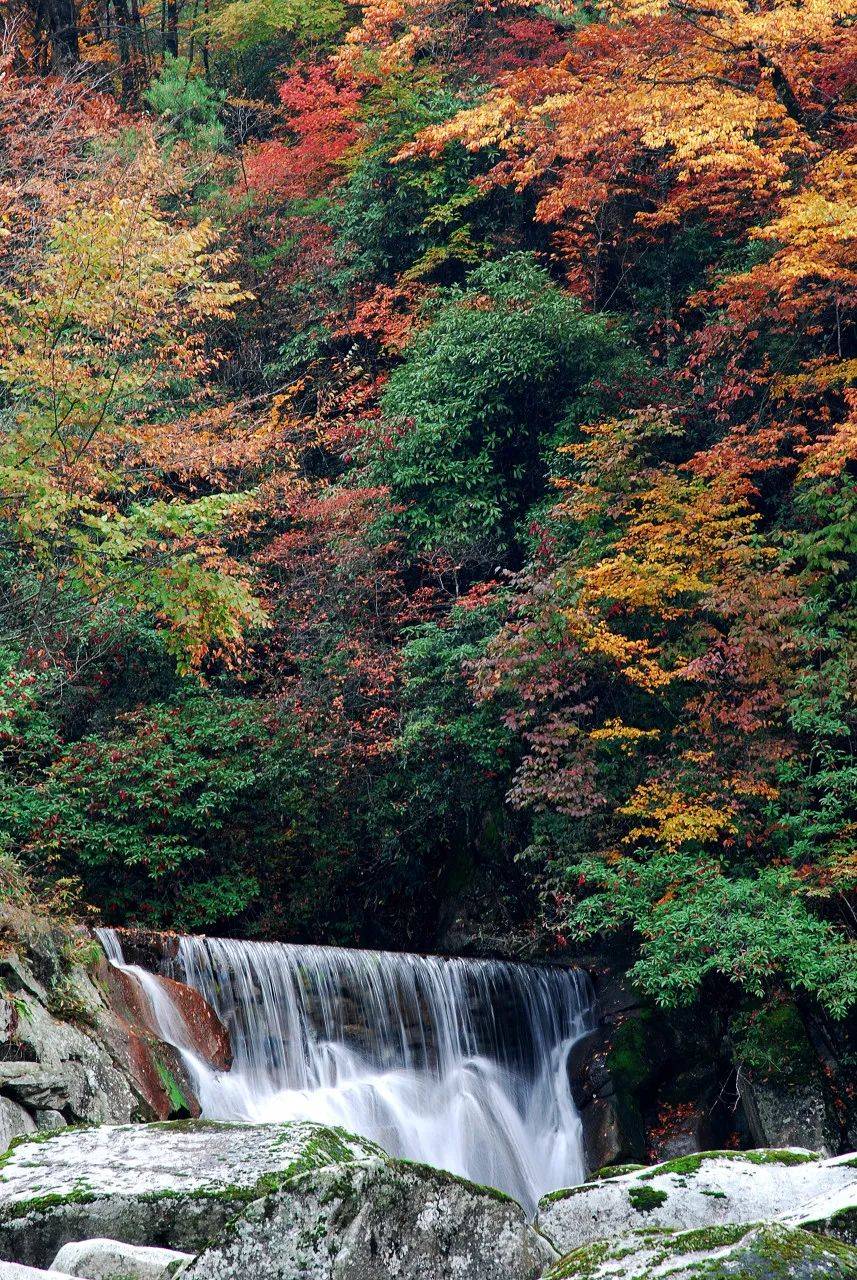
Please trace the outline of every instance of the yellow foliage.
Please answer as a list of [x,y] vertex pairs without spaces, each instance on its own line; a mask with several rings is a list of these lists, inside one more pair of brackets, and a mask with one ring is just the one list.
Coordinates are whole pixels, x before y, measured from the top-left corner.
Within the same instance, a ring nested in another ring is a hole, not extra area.
[[626,816],[641,820],[632,826],[625,837],[625,843],[651,840],[671,852],[690,842],[703,844],[720,840],[724,837],[734,835],[736,828],[733,814],[728,803],[718,796],[694,798],[655,782],[639,785],[629,800],[619,811]]

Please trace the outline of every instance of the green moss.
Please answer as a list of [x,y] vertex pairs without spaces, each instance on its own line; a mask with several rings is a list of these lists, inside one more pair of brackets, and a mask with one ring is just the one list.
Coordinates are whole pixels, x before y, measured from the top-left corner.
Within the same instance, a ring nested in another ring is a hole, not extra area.
[[58,1207],[64,1207],[70,1205],[91,1203],[103,1197],[89,1190],[82,1189],[63,1193],[52,1193],[16,1202],[8,1206],[5,1211],[5,1216],[10,1220],[17,1220]]
[[648,1180],[667,1174],[673,1174],[684,1176],[695,1174],[706,1160],[725,1159],[736,1161],[745,1161],[758,1166],[772,1164],[789,1167],[799,1165],[813,1161],[816,1157],[812,1155],[787,1150],[773,1149],[759,1149],[746,1151],[718,1150],[696,1153],[674,1159],[653,1167],[645,1173],[640,1175],[642,1180]]
[[621,1164],[604,1166],[592,1174],[585,1180],[590,1183],[609,1180],[623,1176],[630,1173],[638,1171],[646,1167],[644,1165],[636,1163]]
[[733,1019],[731,1030],[736,1056],[744,1066],[761,1079],[794,1085],[811,1083],[819,1078],[820,1063],[810,1041],[802,1018],[795,1004],[785,999],[768,1005],[744,1010]]
[[645,1010],[636,1016],[630,1017],[616,1029],[611,1038],[611,1046],[606,1059],[606,1064],[617,1091],[623,1093],[634,1094],[650,1080],[652,1068],[647,1049],[647,1033],[652,1014]]
[[590,1193],[593,1189],[593,1185],[590,1181],[584,1184],[569,1188],[560,1188],[544,1195],[539,1203],[543,1204],[560,1201],[575,1196]]
[[629,1200],[634,1210],[640,1213],[648,1213],[664,1204],[668,1197],[666,1192],[646,1186],[634,1186],[629,1189]]
[[192,1112],[192,1107],[175,1076],[153,1049],[152,1057],[161,1083],[169,1099],[171,1112],[177,1113],[181,1112],[188,1114]]
[[436,1168],[423,1163],[400,1158],[392,1159],[387,1156],[387,1162],[391,1168],[399,1168],[416,1172],[421,1176],[441,1181],[447,1184],[460,1186],[472,1192],[480,1193],[496,1201],[507,1203],[517,1203],[512,1197],[498,1189],[487,1185],[475,1183],[448,1171]]
[[686,1252],[701,1252],[717,1250],[736,1243],[746,1236],[750,1228],[745,1224],[738,1225],[713,1225],[688,1231],[677,1233],[674,1238],[679,1244],[679,1248]]
[[563,1258],[547,1273],[546,1280],[587,1280],[596,1273],[600,1266],[609,1259],[619,1261],[622,1257],[631,1256],[636,1250],[632,1244],[623,1250],[606,1241],[599,1241],[579,1248]]

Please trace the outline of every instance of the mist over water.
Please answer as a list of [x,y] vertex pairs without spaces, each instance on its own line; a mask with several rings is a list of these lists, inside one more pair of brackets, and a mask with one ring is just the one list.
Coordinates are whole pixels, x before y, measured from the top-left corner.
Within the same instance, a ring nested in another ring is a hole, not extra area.
[[181,937],[176,956],[163,962],[162,973],[195,987],[218,1013],[231,1035],[235,1061],[229,1072],[216,1072],[190,1051],[182,1016],[157,978],[136,966],[125,966],[116,934],[104,929],[98,932],[109,958],[135,975],[145,992],[158,1033],[183,1052],[206,1117],[250,1121],[308,1120],[338,1125],[378,1142],[387,1152],[433,1165],[506,1191],[531,1211],[545,1191],[579,1182],[585,1177],[580,1121],[569,1088],[568,1057],[572,1044],[594,1024],[589,979],[579,971],[519,964],[324,947]]

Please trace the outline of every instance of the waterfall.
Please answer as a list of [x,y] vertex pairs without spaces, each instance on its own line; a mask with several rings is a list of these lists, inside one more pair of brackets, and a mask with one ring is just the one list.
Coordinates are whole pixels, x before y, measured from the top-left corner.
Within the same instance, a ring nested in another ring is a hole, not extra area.
[[[186,1049],[180,1027],[146,987],[159,1034],[185,1052],[205,1117],[261,1122],[304,1119],[337,1125],[377,1141],[389,1153],[428,1163],[508,1192],[531,1210],[544,1192],[580,1182],[585,1175],[580,1122],[569,1087],[568,1058],[572,1045],[594,1025],[590,983],[581,971],[512,963],[310,946],[182,936],[175,956],[162,961],[162,973],[192,986],[206,998],[230,1031],[235,1061],[229,1073],[208,1069]],[[123,966],[121,947],[113,931],[98,931],[109,959]],[[126,966],[158,988],[161,1003],[172,1004],[153,976],[133,966]]]

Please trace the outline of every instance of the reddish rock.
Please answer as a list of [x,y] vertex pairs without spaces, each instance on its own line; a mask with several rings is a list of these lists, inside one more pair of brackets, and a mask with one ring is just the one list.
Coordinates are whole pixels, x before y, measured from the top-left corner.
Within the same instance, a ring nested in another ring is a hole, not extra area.
[[190,1048],[201,1058],[216,1070],[227,1071],[232,1066],[233,1056],[229,1033],[213,1009],[199,992],[187,985],[159,975],[157,980],[169,995],[181,1014],[190,1037]]
[[[215,1012],[201,994],[184,984],[159,975],[152,975],[179,1013],[184,1023],[187,1039],[186,1047],[213,1068],[222,1071],[229,1070],[232,1063],[232,1050],[228,1032]],[[108,989],[111,1008],[129,1024],[157,1036],[158,1028],[153,1023],[151,1007],[147,995],[133,973],[108,965],[104,976]]]
[[[200,1107],[181,1054],[160,1039],[154,1026],[149,999],[135,974],[105,962],[99,968],[99,976],[106,990],[110,1015],[101,1029],[117,1060],[128,1065],[144,1119],[161,1119],[199,1116]],[[156,975],[156,980],[180,1012],[186,1028],[188,1048],[217,1070],[228,1070],[232,1057],[228,1033],[213,1010],[199,993],[180,983]]]
[[128,1037],[128,1060],[135,1084],[157,1119],[197,1118],[201,1113],[201,1108],[192,1088],[180,1056],[173,1047],[129,1028]]

